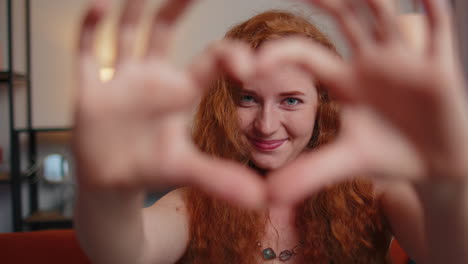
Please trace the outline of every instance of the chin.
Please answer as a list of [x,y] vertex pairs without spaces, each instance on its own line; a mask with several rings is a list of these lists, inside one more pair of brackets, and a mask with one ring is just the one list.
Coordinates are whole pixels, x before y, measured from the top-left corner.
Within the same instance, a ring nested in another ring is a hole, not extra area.
[[283,166],[285,162],[283,161],[279,161],[267,160],[269,161],[263,160],[257,160],[253,159],[253,164],[254,162],[255,166],[262,170],[266,171],[270,171],[275,170]]

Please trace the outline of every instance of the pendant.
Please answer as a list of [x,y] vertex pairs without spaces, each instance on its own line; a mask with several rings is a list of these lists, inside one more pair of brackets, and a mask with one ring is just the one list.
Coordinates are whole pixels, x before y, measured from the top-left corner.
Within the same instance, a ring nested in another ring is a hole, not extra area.
[[271,260],[276,258],[276,254],[272,248],[267,248],[262,251],[263,253],[263,258],[266,260]]
[[282,261],[284,262],[289,260],[293,255],[293,253],[289,250],[285,250],[281,252],[278,258],[279,258],[281,262]]

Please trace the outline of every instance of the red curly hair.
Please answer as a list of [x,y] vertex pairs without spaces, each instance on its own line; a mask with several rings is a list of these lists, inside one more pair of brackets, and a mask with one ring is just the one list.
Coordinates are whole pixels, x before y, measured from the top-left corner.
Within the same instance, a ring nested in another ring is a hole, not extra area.
[[[374,198],[372,185],[364,180],[356,179],[328,187],[305,200],[297,207],[296,224],[301,240],[305,242],[302,252],[304,260],[308,263],[388,263],[387,255],[390,242],[389,230],[379,209],[377,200]],[[256,244],[264,237],[267,213],[249,211],[232,206],[225,202],[210,196],[191,186],[185,193],[186,204],[190,219],[190,240],[185,256],[177,263],[260,263],[262,254]],[[194,123],[193,138],[195,143],[204,153],[237,161],[244,164],[249,164],[249,147],[238,126],[238,120],[233,92],[234,84],[223,77],[215,82],[201,101]],[[274,10],[260,14],[233,28],[226,34],[226,38],[236,39],[249,43],[253,49],[257,49],[266,41],[292,35],[304,36],[321,44],[336,53],[336,48],[326,36],[304,18],[287,12]],[[330,98],[325,88],[320,83],[317,87],[319,95],[319,105],[313,134],[307,148],[315,149],[335,139],[340,127],[338,107]]]

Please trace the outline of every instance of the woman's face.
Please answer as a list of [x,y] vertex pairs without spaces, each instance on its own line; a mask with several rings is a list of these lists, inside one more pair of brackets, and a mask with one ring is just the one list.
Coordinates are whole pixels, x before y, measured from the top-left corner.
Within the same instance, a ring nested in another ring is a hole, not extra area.
[[236,97],[237,109],[241,130],[248,140],[252,148],[251,159],[257,167],[266,170],[273,170],[281,167],[298,156],[304,149],[312,136],[318,103],[318,95],[311,76],[300,70],[289,67],[280,69],[266,78],[257,78],[240,89]]

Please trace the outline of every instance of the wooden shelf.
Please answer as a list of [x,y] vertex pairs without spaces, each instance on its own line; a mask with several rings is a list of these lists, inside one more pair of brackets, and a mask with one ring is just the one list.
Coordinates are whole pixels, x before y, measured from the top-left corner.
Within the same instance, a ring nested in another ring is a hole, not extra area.
[[[0,184],[9,184],[13,183],[10,181],[12,180],[9,172],[0,172]],[[31,176],[26,176],[25,172],[21,173],[20,181],[22,182],[27,181],[30,177]]]
[[9,71],[0,71],[0,83],[5,83],[9,82],[9,81],[12,77],[15,83],[15,84],[19,82],[23,82],[27,80],[27,76],[25,74],[17,73],[13,73],[13,77]]
[[72,132],[70,131],[56,131],[52,132],[45,132],[37,134],[37,139],[38,143],[42,144],[49,143],[55,143],[68,144],[71,142]]
[[23,128],[15,129],[15,133],[22,134],[35,133],[37,141],[41,144],[50,143],[54,143],[67,144],[71,142],[73,128],[69,127],[57,127],[53,128]]
[[6,172],[0,172],[0,183],[9,183],[10,181],[10,177],[8,173]]
[[52,128],[30,128],[32,129],[25,128],[15,129],[16,132],[21,133],[33,132],[40,133],[57,133],[68,132],[72,130],[74,128],[70,127],[56,127]]
[[46,212],[41,211],[34,213],[25,219],[25,223],[29,224],[42,223],[63,222],[71,222],[73,218],[64,216],[58,212]]

